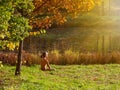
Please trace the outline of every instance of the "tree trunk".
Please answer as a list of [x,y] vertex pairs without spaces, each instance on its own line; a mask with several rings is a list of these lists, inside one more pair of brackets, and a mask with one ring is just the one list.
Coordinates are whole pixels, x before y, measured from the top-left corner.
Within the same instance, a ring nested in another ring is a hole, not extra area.
[[98,54],[99,48],[99,34],[97,37],[96,47],[96,51]]
[[111,52],[112,48],[112,44],[111,46],[112,42],[112,39],[110,34],[109,39],[109,52]]
[[102,39],[102,53],[104,56],[105,50],[105,38],[103,34]]
[[17,61],[15,74],[16,76],[21,74],[21,67],[22,55],[23,45],[23,41],[20,41],[19,46],[18,54]]

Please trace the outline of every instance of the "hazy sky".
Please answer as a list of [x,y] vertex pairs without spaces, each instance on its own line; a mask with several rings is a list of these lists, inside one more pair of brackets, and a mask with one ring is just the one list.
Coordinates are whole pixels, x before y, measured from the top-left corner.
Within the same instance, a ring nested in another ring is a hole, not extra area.
[[112,1],[111,6],[112,4],[112,7],[120,8],[120,0],[110,0]]

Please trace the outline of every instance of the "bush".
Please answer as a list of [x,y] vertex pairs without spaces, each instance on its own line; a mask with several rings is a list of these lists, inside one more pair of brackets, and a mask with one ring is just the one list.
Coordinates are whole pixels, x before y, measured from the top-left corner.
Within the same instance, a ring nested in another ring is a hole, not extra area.
[[[29,66],[35,64],[39,64],[40,63],[39,56],[39,55],[28,53],[23,51],[22,64],[25,65]],[[4,62],[3,63],[3,64],[16,65],[17,59],[17,53],[10,52],[8,53],[0,53],[0,61]]]
[[64,64],[76,64],[78,62],[79,56],[79,52],[74,52],[71,50],[66,50],[62,56],[64,57],[62,58],[64,62]]
[[[61,53],[57,50],[52,50],[54,51],[50,51],[49,54],[49,60],[51,64],[65,65],[67,64],[71,65],[72,64],[79,64],[77,65],[84,64],[114,64],[112,63],[120,64],[120,52],[104,53],[106,54],[98,53],[93,53],[87,52],[89,53],[83,53],[77,52],[70,50],[65,50],[64,53]],[[30,66],[36,64],[38,64],[39,65],[41,60],[40,56],[37,54],[30,53],[24,52],[23,51],[23,55],[22,64],[25,65]],[[17,54],[15,53],[0,53],[0,62],[1,60],[3,64],[17,65],[16,64],[17,58]]]
[[54,64],[59,64],[63,65],[70,64],[80,64],[78,65],[83,64],[114,64],[112,63],[120,64],[120,52],[104,53],[106,54],[98,53],[89,53],[91,52],[83,53],[77,52],[70,50],[65,50],[64,53],[60,54],[58,50],[53,50],[55,51],[51,51],[49,54],[50,57],[49,58],[51,63]]
[[40,58],[38,54],[35,54],[23,52],[23,57],[22,64],[25,65],[30,66],[34,64],[40,64]]
[[50,52],[49,55],[49,59],[50,63],[55,64],[62,64],[60,63],[61,57],[61,53],[60,55],[59,50],[54,50]]

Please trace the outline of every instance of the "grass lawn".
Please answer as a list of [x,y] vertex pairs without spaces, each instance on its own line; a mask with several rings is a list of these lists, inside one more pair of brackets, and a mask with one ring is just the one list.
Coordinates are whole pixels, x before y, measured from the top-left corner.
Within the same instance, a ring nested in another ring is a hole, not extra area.
[[0,90],[120,90],[120,65],[114,64],[105,65],[87,65],[89,66],[81,65],[77,65],[63,66],[53,65],[51,66],[57,70],[55,71],[48,71],[44,72],[39,69],[39,66],[35,65],[30,67],[22,66],[22,72],[21,76],[14,76],[15,67],[13,66],[7,66],[5,65],[4,67],[0,68]]

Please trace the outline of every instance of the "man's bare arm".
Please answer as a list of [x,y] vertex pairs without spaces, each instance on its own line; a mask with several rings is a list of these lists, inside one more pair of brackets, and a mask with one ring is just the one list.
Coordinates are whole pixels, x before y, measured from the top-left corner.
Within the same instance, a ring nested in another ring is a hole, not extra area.
[[47,66],[50,70],[51,68],[48,60],[45,61],[47,62]]

